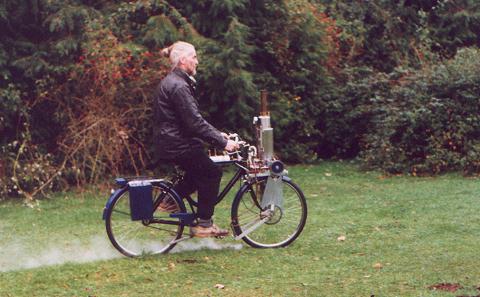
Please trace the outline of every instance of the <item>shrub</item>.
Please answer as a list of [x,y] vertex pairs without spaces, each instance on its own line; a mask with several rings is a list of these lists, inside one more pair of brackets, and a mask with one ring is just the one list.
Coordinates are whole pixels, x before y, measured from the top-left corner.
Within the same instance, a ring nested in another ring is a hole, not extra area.
[[393,86],[389,96],[381,97],[376,106],[377,115],[374,119],[375,128],[365,139],[366,144],[362,153],[362,157],[367,167],[380,168],[392,173],[408,171],[415,175],[420,174],[434,174],[452,170],[462,170],[466,173],[478,173],[480,169],[480,74],[478,70],[480,66],[480,50],[476,48],[467,48],[460,50],[454,58],[438,65],[431,66],[407,75]]
[[[58,90],[57,95],[53,100],[59,104],[58,110],[62,110],[65,126],[65,132],[59,143],[62,153],[65,157],[69,166],[78,168],[77,184],[95,183],[103,179],[106,174],[118,175],[127,172],[133,172],[138,175],[146,165],[152,142],[151,131],[151,111],[154,89],[160,78],[164,76],[168,69],[164,59],[140,46],[120,42],[109,29],[104,27],[100,23],[92,22],[87,29],[87,41],[84,45],[84,52],[67,82]],[[69,98],[63,101],[58,98],[69,92]]]

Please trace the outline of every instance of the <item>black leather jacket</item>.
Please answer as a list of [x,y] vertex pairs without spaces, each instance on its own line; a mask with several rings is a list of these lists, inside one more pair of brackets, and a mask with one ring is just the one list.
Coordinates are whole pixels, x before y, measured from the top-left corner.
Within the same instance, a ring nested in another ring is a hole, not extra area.
[[207,142],[219,149],[224,149],[228,141],[222,136],[220,132],[205,120],[201,115],[198,109],[198,103],[194,96],[195,82],[184,72],[180,68],[176,68],[161,81],[156,90],[155,101],[155,122],[153,127],[158,159],[172,159],[194,148],[203,148],[203,141]]

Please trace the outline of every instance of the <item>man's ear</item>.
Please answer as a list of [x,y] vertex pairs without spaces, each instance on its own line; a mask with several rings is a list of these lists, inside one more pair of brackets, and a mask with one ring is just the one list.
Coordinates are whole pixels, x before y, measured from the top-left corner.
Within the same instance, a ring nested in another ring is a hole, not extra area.
[[179,66],[180,65],[184,65],[185,63],[185,57],[183,56],[181,57],[180,57],[177,65]]

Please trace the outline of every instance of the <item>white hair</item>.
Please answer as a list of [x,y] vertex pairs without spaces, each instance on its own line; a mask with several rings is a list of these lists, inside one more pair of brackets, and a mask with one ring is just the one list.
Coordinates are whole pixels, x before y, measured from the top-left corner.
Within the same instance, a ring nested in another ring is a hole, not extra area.
[[181,58],[185,57],[192,53],[195,49],[193,45],[189,43],[181,41],[178,41],[166,48],[162,49],[162,54],[168,57],[169,57],[171,63],[172,69],[176,67],[178,64]]

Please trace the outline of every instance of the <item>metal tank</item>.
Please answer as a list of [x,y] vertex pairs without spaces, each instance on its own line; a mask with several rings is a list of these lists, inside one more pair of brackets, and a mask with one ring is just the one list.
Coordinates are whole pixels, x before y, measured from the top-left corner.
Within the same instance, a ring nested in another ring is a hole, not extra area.
[[262,89],[261,94],[261,105],[260,114],[258,117],[254,117],[254,125],[256,126],[257,146],[258,155],[259,159],[267,163],[271,162],[274,158],[273,141],[273,129],[270,122],[270,113],[268,109],[268,104],[267,100],[268,92]]

